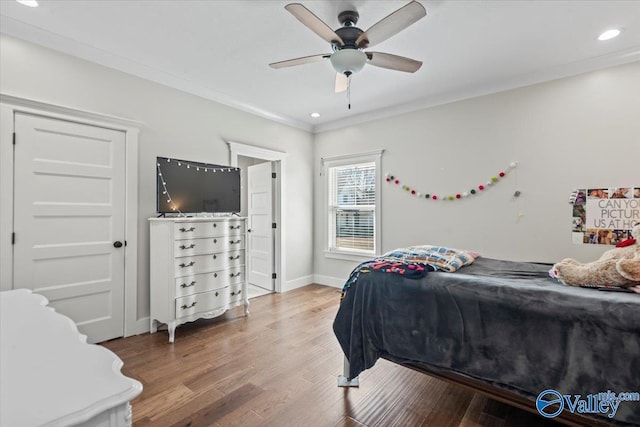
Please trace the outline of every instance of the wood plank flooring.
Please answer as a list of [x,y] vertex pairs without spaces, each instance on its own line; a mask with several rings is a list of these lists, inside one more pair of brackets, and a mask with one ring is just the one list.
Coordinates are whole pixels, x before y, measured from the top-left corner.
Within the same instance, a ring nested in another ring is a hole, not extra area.
[[343,356],[332,331],[332,322],[338,307],[340,293],[338,289],[319,285],[311,285],[283,294],[270,294],[251,300],[250,317],[244,317],[242,308],[233,309],[217,319],[197,321],[177,328],[175,344],[169,344],[166,330],[102,343],[124,361],[123,373],[142,382],[144,387],[142,394],[132,402],[134,426],[303,426],[307,427],[370,426],[488,426],[495,427],[558,426],[554,422],[511,407],[442,381],[380,359],[373,368],[361,374],[359,388],[337,388],[337,377],[342,371]]

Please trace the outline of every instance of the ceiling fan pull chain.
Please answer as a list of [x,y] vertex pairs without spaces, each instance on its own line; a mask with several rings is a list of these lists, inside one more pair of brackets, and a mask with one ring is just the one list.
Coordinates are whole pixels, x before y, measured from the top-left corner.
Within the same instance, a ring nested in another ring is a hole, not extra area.
[[347,93],[348,103],[348,107],[349,111],[351,109],[350,94],[350,88],[351,76],[348,76],[347,79]]

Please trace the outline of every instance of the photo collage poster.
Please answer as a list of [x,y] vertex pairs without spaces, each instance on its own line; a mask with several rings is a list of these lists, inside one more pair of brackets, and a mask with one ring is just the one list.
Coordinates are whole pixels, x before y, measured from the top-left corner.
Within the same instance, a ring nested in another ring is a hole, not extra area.
[[573,206],[572,223],[572,240],[574,244],[592,244],[615,245],[631,237],[630,232],[635,225],[640,223],[640,186],[633,187],[595,188],[587,188],[575,190],[571,195],[570,200]]

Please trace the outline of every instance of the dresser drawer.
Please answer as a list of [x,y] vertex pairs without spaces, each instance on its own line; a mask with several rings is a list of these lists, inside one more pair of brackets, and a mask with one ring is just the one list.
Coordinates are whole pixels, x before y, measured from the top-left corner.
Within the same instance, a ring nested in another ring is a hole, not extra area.
[[229,288],[228,287],[208,292],[200,293],[175,299],[175,310],[177,319],[199,313],[203,313],[227,306],[229,304],[230,298]]
[[207,238],[191,238],[183,240],[178,240],[174,241],[174,255],[177,257],[187,256],[203,254],[210,254],[222,252],[240,250],[245,249],[244,235],[235,234],[237,235],[220,236]]
[[[208,273],[186,276],[175,279],[175,284],[176,288],[175,293],[176,297],[180,297],[207,291],[216,290],[232,284],[235,286],[241,286],[245,276],[244,270],[244,266],[240,266],[235,268]],[[237,293],[237,289],[232,289]]]
[[224,270],[240,266],[244,264],[244,250],[230,252],[174,258],[174,267],[175,277],[181,277],[195,274],[213,272],[219,270]]
[[237,221],[231,220],[229,221],[185,222],[174,223],[174,235],[177,240],[206,237],[225,236],[231,234],[244,234],[243,221],[239,220]]

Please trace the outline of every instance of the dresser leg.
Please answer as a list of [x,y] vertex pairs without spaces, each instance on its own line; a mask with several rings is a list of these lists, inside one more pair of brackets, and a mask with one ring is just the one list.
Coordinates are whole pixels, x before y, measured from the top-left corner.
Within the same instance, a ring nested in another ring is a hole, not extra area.
[[244,304],[244,312],[245,316],[248,316],[250,312],[249,311],[249,303],[248,299],[245,299]]
[[174,343],[175,335],[176,323],[174,322],[169,322],[167,326],[168,327],[169,337],[169,341],[170,343]]
[[153,318],[150,322],[150,333],[153,334],[157,332],[158,325],[158,321],[154,319]]

